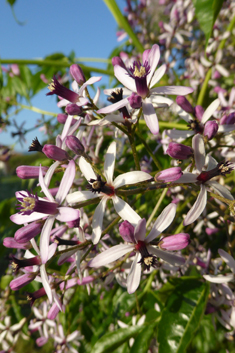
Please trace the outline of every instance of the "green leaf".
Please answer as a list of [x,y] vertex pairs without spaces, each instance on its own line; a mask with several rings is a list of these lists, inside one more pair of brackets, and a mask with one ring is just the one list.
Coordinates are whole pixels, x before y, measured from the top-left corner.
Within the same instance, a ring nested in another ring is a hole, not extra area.
[[209,291],[209,284],[202,282],[196,278],[183,277],[179,279],[174,291],[171,295],[162,314],[162,317],[159,323],[158,335],[159,353],[184,353],[188,345],[193,338],[193,334],[199,325],[202,315],[203,315]]
[[107,6],[114,17],[117,23],[121,28],[125,30],[125,31],[129,36],[132,40],[133,44],[136,48],[138,50],[142,53],[144,50],[143,46],[142,45],[139,41],[136,35],[129,24],[127,19],[124,17],[117,4],[115,0],[103,0]]
[[131,327],[119,329],[113,332],[110,332],[106,334],[100,339],[96,342],[92,349],[91,353],[109,353],[111,352],[120,346],[124,343],[130,338],[135,336],[143,330],[143,326],[139,327],[140,326],[133,326]]
[[143,329],[141,333],[138,335],[137,336],[133,345],[131,349],[130,353],[136,353],[136,352],[140,353],[144,353],[148,352],[150,342],[155,333],[155,331],[156,323],[152,323],[154,324],[149,325]]
[[7,3],[11,6],[13,6],[15,4],[16,0],[7,0]]
[[193,0],[195,8],[195,12],[196,16],[201,28],[205,35],[206,39],[206,46],[211,35],[213,28],[213,26],[222,6],[224,0]]

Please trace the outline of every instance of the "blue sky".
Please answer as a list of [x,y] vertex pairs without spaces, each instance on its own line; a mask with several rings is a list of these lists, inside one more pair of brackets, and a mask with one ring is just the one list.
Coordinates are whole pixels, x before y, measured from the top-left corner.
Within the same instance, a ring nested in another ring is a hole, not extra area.
[[[0,19],[0,30],[2,34],[0,38],[0,55],[2,59],[8,59],[12,58],[25,59],[41,58],[55,52],[63,52],[66,56],[73,50],[77,57],[107,58],[113,49],[118,45],[116,35],[117,25],[112,15],[102,0],[71,0],[67,1],[63,0],[17,0],[14,9],[17,19],[26,24],[22,25],[17,24],[12,14],[10,6],[5,2],[1,4]],[[59,112],[54,97],[46,97],[47,89],[32,100],[32,104],[37,107],[48,111]],[[17,115],[16,119],[19,124],[26,120],[26,126],[30,129],[41,116],[30,111],[25,111]],[[26,151],[32,140],[36,135],[40,138],[40,133],[35,131],[26,135],[27,143],[23,148],[18,144],[14,147],[18,151]],[[10,131],[16,131],[12,127],[7,134],[4,132],[0,134],[0,144],[10,144],[14,143],[10,136]],[[125,5],[125,0],[115,0],[122,11]],[[100,83],[107,82],[105,78]],[[88,63],[88,65],[97,65],[92,63]]]

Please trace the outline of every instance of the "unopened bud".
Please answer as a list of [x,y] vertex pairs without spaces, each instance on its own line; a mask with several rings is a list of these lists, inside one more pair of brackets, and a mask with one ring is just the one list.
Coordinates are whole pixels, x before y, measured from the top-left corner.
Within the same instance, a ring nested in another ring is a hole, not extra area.
[[67,147],[75,153],[75,154],[80,156],[81,155],[84,153],[84,147],[83,145],[78,138],[72,135],[67,137],[65,142]]
[[155,175],[154,180],[157,182],[172,182],[177,180],[183,175],[182,171],[180,167],[173,167],[168,169],[167,169],[160,172]]
[[235,112],[233,112],[228,115],[225,114],[225,116],[224,114],[220,120],[220,124],[223,125],[230,125],[235,124]]
[[72,104],[68,104],[65,109],[66,112],[70,115],[81,115],[83,111],[84,110],[75,103],[70,103]]
[[28,273],[14,279],[10,282],[10,288],[15,291],[20,289],[22,288],[34,280],[36,276],[37,275],[32,273]]
[[194,109],[193,107],[187,99],[183,96],[178,96],[177,95],[176,102],[182,109],[188,113],[193,114],[194,114]]
[[86,80],[83,72],[80,66],[76,64],[74,64],[70,66],[70,73],[74,79],[80,86],[84,83],[86,82]]
[[67,152],[60,148],[54,145],[49,144],[45,144],[42,150],[42,152],[49,158],[58,161],[67,161],[69,158],[69,156]]
[[135,109],[139,109],[142,105],[142,97],[133,92],[129,98],[128,96],[128,100],[130,104],[131,108]]
[[[31,179],[38,178],[39,176],[39,171],[40,167],[36,166],[31,166],[23,165],[16,168],[16,173],[19,178],[24,179]],[[44,177],[48,169],[48,167],[41,167],[42,173]]]
[[194,108],[194,113],[196,117],[200,122],[204,113],[204,110],[202,106],[198,105]]
[[180,233],[178,234],[166,237],[160,240],[159,245],[159,247],[163,250],[173,251],[176,250],[180,250],[186,247],[187,247],[190,242],[190,238],[189,234],[185,233]]
[[21,249],[25,249],[23,250],[30,249],[32,246],[30,242],[18,243],[14,238],[10,237],[5,237],[3,241],[3,245],[8,248]]
[[173,158],[181,160],[184,160],[190,158],[193,154],[193,150],[191,147],[181,144],[173,142],[171,142],[168,147],[166,151],[167,154]]
[[43,223],[39,222],[33,222],[17,230],[14,236],[15,240],[19,243],[25,243],[29,241],[40,233],[43,225]]
[[210,140],[215,136],[217,132],[219,127],[216,121],[207,121],[204,128],[204,136],[207,136],[208,140]]
[[[57,115],[57,121],[62,124],[65,124],[68,117],[68,116],[67,114],[63,114],[61,113]],[[73,126],[77,121],[76,119],[72,119],[71,126]]]

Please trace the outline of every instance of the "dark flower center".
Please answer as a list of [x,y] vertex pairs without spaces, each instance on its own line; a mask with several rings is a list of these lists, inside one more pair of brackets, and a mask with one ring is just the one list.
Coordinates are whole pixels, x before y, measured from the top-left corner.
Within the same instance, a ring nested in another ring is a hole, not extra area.
[[98,194],[102,192],[103,193],[109,196],[113,196],[114,194],[114,188],[106,183],[107,182],[102,181],[101,176],[99,175],[97,175],[97,179],[90,179],[89,182],[89,184],[85,187],[94,193],[96,193],[97,191]]
[[222,162],[220,163],[214,168],[208,171],[202,171],[199,176],[198,174],[197,180],[201,182],[202,183],[204,183],[212,178],[220,175],[225,176],[228,174],[232,173],[230,172],[235,168],[231,167],[232,163],[227,161],[226,162]]
[[[123,98],[123,89],[121,88],[122,89],[117,89],[111,93],[110,97],[108,97],[108,101],[114,104],[122,100]],[[123,107],[119,109],[119,112],[123,114],[123,118],[125,119],[127,118],[131,118],[129,113],[126,107]]]
[[195,119],[191,119],[188,124],[189,125],[187,125],[190,130],[194,130],[195,132],[196,133],[200,133],[200,135],[203,131],[203,128],[199,122],[197,122],[199,121]]
[[149,254],[148,250],[146,246],[145,242],[141,241],[137,241],[139,242],[135,245],[135,249],[140,252],[141,256],[142,255],[141,259],[138,263],[142,264],[145,270],[149,271],[150,269],[150,267],[156,268],[160,267],[160,265],[158,261],[156,256],[154,255]]

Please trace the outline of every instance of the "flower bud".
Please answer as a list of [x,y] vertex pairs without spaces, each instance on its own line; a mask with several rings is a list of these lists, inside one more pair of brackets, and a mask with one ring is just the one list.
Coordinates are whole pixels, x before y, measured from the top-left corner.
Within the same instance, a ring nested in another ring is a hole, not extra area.
[[154,179],[157,183],[159,181],[162,182],[170,182],[178,180],[183,174],[181,168],[179,167],[173,167],[168,169],[167,169],[160,172],[155,175]]
[[[67,114],[63,114],[61,113],[57,115],[57,121],[62,124],[65,124],[66,120],[67,120],[68,116]],[[76,119],[72,119],[71,126],[73,126],[77,121]]]
[[220,120],[220,124],[223,125],[230,125],[235,124],[235,112],[233,112],[228,115],[224,114]]
[[76,218],[78,219],[72,221],[68,221],[67,224],[69,228],[79,228],[80,224],[80,217]]
[[15,291],[20,289],[22,288],[34,280],[36,276],[37,275],[32,273],[28,273],[14,279],[10,282],[10,288]]
[[182,109],[188,113],[193,114],[194,114],[194,109],[193,107],[187,99],[183,96],[178,96],[177,95],[176,102]]
[[49,158],[58,161],[67,161],[69,158],[69,156],[67,152],[60,148],[54,145],[49,144],[45,144],[42,150],[42,152]]
[[125,241],[132,243],[135,243],[134,234],[134,226],[126,220],[120,224],[119,225],[119,230],[120,234],[124,240]]
[[204,111],[203,107],[202,107],[199,105],[197,105],[194,109],[194,113],[196,117],[199,121],[201,121],[202,117],[204,113]]
[[129,98],[128,96],[128,100],[130,104],[131,108],[135,109],[139,109],[142,105],[142,100],[141,96],[140,96],[133,92]]
[[181,160],[184,160],[192,156],[193,154],[193,150],[191,147],[181,144],[173,142],[171,142],[168,147],[166,151],[167,154],[173,158]]
[[204,128],[204,133],[203,131],[204,136],[207,136],[208,140],[210,140],[215,136],[217,132],[219,127],[216,121],[214,120],[212,121],[207,121]]
[[[38,178],[39,176],[39,169],[40,167],[36,166],[31,166],[23,165],[16,168],[16,173],[19,178],[24,179],[31,179]],[[48,169],[48,167],[42,167],[41,168],[43,175],[44,177]]]
[[68,104],[65,109],[66,113],[68,113],[70,115],[81,115],[83,111],[83,109],[75,103],[70,103],[72,104]]
[[180,250],[186,247],[187,247],[190,242],[190,238],[189,234],[184,233],[180,233],[178,234],[166,237],[160,240],[159,245],[159,247],[163,250],[173,251],[174,250]]
[[80,86],[84,83],[86,82],[86,80],[83,72],[80,66],[76,64],[74,64],[70,66],[70,73],[74,79]]
[[219,228],[211,228],[207,227],[205,230],[206,234],[210,236],[211,235],[212,235],[219,231]]
[[65,142],[67,147],[75,153],[75,154],[80,156],[81,155],[84,153],[84,147],[83,145],[78,138],[72,135],[69,136],[68,135]]
[[40,233],[43,225],[43,223],[39,222],[33,222],[17,230],[14,236],[15,240],[16,241],[21,244],[21,243],[25,243],[29,241]]
[[3,245],[8,248],[23,249],[30,249],[32,246],[30,242],[18,243],[14,238],[10,237],[5,237],[3,241]]

